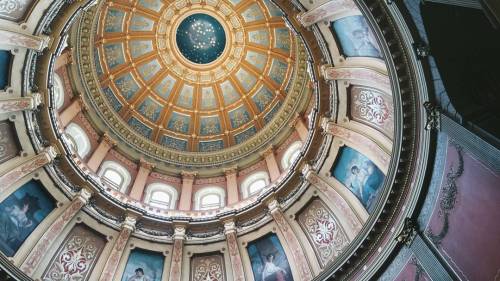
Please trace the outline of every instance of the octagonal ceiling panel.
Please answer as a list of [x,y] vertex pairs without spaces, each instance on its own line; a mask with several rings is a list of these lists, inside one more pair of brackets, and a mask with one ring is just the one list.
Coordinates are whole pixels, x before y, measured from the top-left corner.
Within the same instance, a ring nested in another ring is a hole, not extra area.
[[94,51],[96,72],[104,94],[111,107],[133,130],[146,138],[169,148],[181,151],[212,152],[243,143],[261,130],[276,114],[287,95],[286,88],[292,75],[295,58],[294,46],[296,42],[284,21],[280,10],[268,0],[249,1],[223,0],[202,1],[119,0],[105,2],[101,9]]

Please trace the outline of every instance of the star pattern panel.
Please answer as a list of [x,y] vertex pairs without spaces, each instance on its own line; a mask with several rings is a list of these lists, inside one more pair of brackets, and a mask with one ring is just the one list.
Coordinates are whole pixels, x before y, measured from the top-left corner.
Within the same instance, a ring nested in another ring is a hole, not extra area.
[[207,152],[219,150],[243,143],[262,129],[275,116],[287,95],[287,86],[293,74],[296,55],[294,47],[297,43],[285,22],[281,11],[269,0],[247,1],[201,1],[117,0],[105,2],[100,8],[97,32],[94,38],[94,64],[103,93],[110,106],[131,129],[148,139],[169,148],[182,151]]

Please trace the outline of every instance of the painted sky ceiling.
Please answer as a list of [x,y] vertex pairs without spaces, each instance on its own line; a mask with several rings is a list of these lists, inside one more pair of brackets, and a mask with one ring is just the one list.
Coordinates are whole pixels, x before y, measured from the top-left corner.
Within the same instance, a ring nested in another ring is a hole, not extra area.
[[[132,1],[117,0],[105,2],[101,9],[99,25],[95,41],[95,65],[102,90],[111,106],[129,126],[148,139],[175,150],[208,152],[220,150],[244,142],[264,127],[277,113],[287,94],[286,88],[292,75],[295,58],[295,42],[282,17],[281,11],[268,0],[250,1],[227,0],[185,1],[136,0]],[[203,14],[212,19],[213,27],[219,24],[224,30],[216,29],[213,33],[205,26],[201,32],[208,36],[189,35],[196,40],[178,40],[179,25],[183,32],[197,30],[181,25],[196,14]],[[190,41],[196,44],[209,44],[213,38],[226,41],[223,49],[220,45],[200,50],[187,50]]]

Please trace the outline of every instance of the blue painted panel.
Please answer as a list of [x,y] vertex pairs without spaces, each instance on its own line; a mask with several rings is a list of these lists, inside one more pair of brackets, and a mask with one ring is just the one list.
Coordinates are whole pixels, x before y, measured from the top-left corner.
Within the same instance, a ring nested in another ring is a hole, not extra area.
[[290,266],[283,248],[276,234],[271,233],[259,239],[249,243],[247,249],[251,264],[254,278],[255,281],[268,281],[272,280],[289,281],[293,281],[293,278]]
[[242,68],[241,68],[237,71],[236,76],[240,83],[243,89],[248,93],[254,87],[257,82],[257,78],[255,76],[244,69]]
[[130,73],[128,73],[116,79],[115,82],[116,87],[119,89],[123,97],[128,100],[132,99],[138,91],[139,87],[134,79]]
[[164,264],[165,256],[160,252],[156,252],[140,249],[133,249],[130,254],[123,274],[122,281],[161,281]]
[[104,47],[105,56],[107,64],[110,68],[114,68],[125,63],[125,57],[123,49],[123,45],[120,43],[109,43],[111,44],[106,44]]
[[142,102],[138,108],[138,112],[139,112],[145,117],[151,121],[154,122],[158,121],[159,118],[163,108],[163,106],[151,98],[149,97]]
[[238,128],[247,123],[251,121],[251,118],[249,113],[244,106],[241,106],[229,112],[229,116],[231,125],[234,129]]
[[202,88],[202,95],[201,104],[201,108],[206,110],[215,109],[217,106],[217,100],[214,93],[213,88],[209,87],[205,88]]
[[169,121],[168,122],[167,128],[175,132],[179,132],[181,133],[188,134],[189,130],[189,126],[191,121],[191,117],[190,116],[181,114],[173,111]]
[[153,42],[150,40],[132,40],[134,41],[130,41],[129,46],[131,54],[131,57],[134,58],[134,59],[151,52],[153,51]]
[[112,89],[108,87],[107,87],[103,89],[103,92],[106,97],[108,101],[112,107],[116,112],[120,111],[123,105],[122,104],[115,95]]
[[176,150],[187,151],[188,142],[186,140],[174,138],[166,135],[163,135],[162,137],[161,144],[165,146]]
[[12,57],[10,51],[4,50],[0,50],[0,89],[4,89],[8,87],[9,85],[10,68]]
[[199,143],[199,151],[202,152],[208,152],[220,150],[224,148],[224,144],[223,140],[217,140],[213,141],[203,141]]
[[266,124],[271,122],[274,117],[278,112],[281,107],[281,102],[277,102],[272,109],[268,112],[264,118],[264,120]]
[[252,126],[248,129],[236,135],[235,136],[235,142],[238,144],[242,143],[256,134],[257,132],[256,128]]
[[270,33],[266,30],[262,29],[260,30],[256,30],[250,31],[248,32],[249,40],[252,43],[268,47],[270,43],[269,34]]
[[288,67],[288,64],[282,61],[277,59],[273,59],[273,60],[269,76],[276,84],[281,85],[282,85],[285,79]]
[[352,16],[340,19],[332,23],[331,27],[339,40],[343,54],[349,57],[355,57],[359,56],[364,57],[374,57],[381,58],[381,52],[378,44],[364,17],[360,15],[358,16]]
[[177,105],[182,107],[190,109],[193,108],[193,98],[194,90],[193,86],[188,85],[184,85],[180,93],[177,101]]
[[36,181],[30,181],[22,186],[0,203],[0,251],[9,257],[13,257],[25,240],[46,217],[55,207],[55,201],[46,191],[42,184]]
[[128,121],[128,125],[132,127],[134,130],[148,139],[152,137],[152,134],[153,130],[149,127],[136,118],[135,117],[131,117]]
[[266,19],[262,11],[257,3],[254,3],[241,13],[241,15],[243,18],[245,22],[250,22],[262,20]]
[[172,76],[169,75],[164,78],[161,81],[155,88],[155,92],[166,101],[168,101],[168,99],[174,86],[176,81]]
[[259,111],[260,112],[264,111],[267,105],[274,99],[274,95],[266,86],[262,86],[252,97],[252,99],[254,102]]
[[220,121],[218,116],[210,116],[206,117],[201,117],[200,120],[200,135],[204,136],[220,134],[222,130],[221,127]]
[[130,26],[130,30],[133,31],[152,31],[154,26],[154,21],[148,17],[142,16],[138,14],[134,14],[131,21]]
[[104,27],[104,31],[107,32],[122,32],[123,30],[123,24],[125,16],[125,12],[121,10],[110,8],[107,13],[106,15]]
[[348,147],[344,147],[340,149],[336,162],[332,165],[331,171],[332,175],[349,189],[359,199],[369,212],[371,212],[375,204],[379,189],[382,184],[384,179],[384,175],[378,167],[364,155],[352,148]]
[[147,81],[151,79],[154,75],[155,76],[161,68],[160,62],[156,59],[153,60],[149,62],[138,67],[138,71],[144,80]]

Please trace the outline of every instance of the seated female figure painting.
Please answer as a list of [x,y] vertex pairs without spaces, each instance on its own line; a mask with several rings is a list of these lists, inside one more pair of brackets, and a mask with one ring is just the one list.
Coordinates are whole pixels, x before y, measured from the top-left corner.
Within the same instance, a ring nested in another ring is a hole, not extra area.
[[164,264],[164,256],[162,253],[145,250],[137,248],[132,250],[127,261],[124,273],[121,281],[162,281],[162,276]]
[[22,186],[0,203],[0,250],[7,256],[14,256],[17,251],[26,239],[43,220],[55,207],[55,203],[52,197],[47,193],[42,185],[35,181],[30,181]]
[[248,253],[250,258],[255,281],[293,281],[293,279],[290,267],[284,251],[279,241],[278,237],[274,234],[269,234],[249,244],[248,249]]
[[373,209],[378,193],[379,188],[384,180],[384,175],[377,166],[364,155],[349,147],[344,147],[339,150],[339,155],[336,162],[333,166],[331,170],[332,175],[350,190],[361,202],[370,213]]

